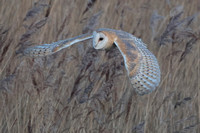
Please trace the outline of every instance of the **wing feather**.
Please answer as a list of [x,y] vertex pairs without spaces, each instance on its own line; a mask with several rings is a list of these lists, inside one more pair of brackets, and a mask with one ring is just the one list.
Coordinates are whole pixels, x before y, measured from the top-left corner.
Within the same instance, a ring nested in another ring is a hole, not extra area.
[[72,38],[68,39],[59,41],[58,42],[54,42],[50,44],[44,44],[36,46],[30,47],[24,50],[24,55],[29,56],[35,57],[38,56],[43,56],[50,55],[57,52],[74,44],[85,40],[90,39],[93,37],[91,34],[85,34]]
[[152,92],[159,85],[160,79],[160,70],[156,57],[147,49],[146,44],[142,42],[142,40],[137,38],[130,34],[122,31],[115,31],[117,36],[119,37],[115,42],[116,45],[119,49],[124,59],[125,66],[134,89],[135,89],[138,94],[143,95]]

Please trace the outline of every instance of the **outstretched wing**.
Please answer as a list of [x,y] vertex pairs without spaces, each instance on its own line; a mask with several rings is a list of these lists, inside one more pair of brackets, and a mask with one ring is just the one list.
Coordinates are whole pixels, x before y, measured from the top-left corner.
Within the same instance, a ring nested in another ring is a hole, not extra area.
[[91,34],[85,34],[72,38],[68,39],[59,41],[58,42],[54,42],[50,44],[44,44],[36,46],[30,47],[24,50],[24,55],[35,57],[38,56],[43,56],[50,55],[61,50],[70,46],[74,44],[85,40],[90,39],[93,37]]
[[117,36],[120,38],[115,41],[116,46],[118,47],[120,51],[123,56],[126,69],[127,69],[128,75],[134,88],[138,94],[143,95],[152,92],[159,85],[160,79],[160,70],[159,65],[155,56],[149,51],[144,43],[139,39],[128,33],[121,31],[115,31]]

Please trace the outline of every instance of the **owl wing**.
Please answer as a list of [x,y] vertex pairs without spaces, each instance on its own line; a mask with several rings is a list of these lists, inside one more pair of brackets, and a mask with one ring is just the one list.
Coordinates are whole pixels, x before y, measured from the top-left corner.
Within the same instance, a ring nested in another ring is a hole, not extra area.
[[135,89],[138,94],[143,95],[152,92],[159,85],[160,79],[160,70],[159,65],[155,56],[147,49],[146,44],[145,44],[139,39],[130,34],[126,33],[125,33],[121,31],[116,33],[119,38],[115,42],[116,45],[120,51],[123,56],[126,69],[129,77],[134,89]]
[[23,51],[24,55],[29,56],[35,57],[38,56],[43,56],[50,55],[57,52],[74,44],[85,40],[90,39],[93,37],[91,34],[85,34],[72,38],[68,39],[59,41],[58,42],[54,42],[50,44],[44,44],[36,46],[30,47],[26,49]]

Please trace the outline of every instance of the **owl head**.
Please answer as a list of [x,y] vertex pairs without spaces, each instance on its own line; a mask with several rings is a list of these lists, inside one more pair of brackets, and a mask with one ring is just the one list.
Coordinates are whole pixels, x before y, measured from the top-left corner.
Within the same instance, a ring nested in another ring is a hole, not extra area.
[[107,31],[94,31],[93,34],[93,47],[96,49],[110,49],[108,48],[112,47],[113,43],[117,40],[117,36],[111,32]]

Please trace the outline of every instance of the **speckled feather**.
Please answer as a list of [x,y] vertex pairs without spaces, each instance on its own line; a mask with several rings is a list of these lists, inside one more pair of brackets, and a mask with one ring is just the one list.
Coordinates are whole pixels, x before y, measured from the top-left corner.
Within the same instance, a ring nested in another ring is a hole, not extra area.
[[76,37],[64,40],[61,40],[57,42],[54,42],[50,44],[44,44],[36,46],[30,47],[24,50],[24,55],[33,57],[42,56],[50,55],[57,52],[74,44],[78,42],[85,41],[83,40],[91,39],[93,36],[90,34],[82,34],[84,35],[76,36]]
[[159,85],[160,79],[160,69],[156,58],[144,45],[143,47],[144,43],[139,39],[135,38],[135,43],[141,55],[141,58],[139,63],[140,67],[139,66],[136,75],[130,77],[131,83],[132,83],[134,88],[136,89],[137,93],[142,94],[140,95],[146,94],[151,92]]

